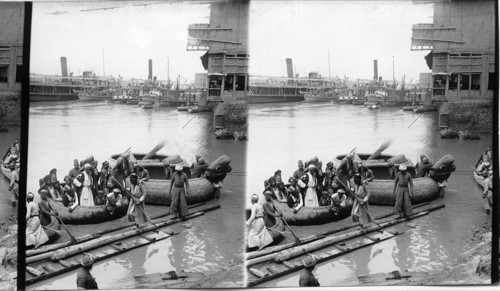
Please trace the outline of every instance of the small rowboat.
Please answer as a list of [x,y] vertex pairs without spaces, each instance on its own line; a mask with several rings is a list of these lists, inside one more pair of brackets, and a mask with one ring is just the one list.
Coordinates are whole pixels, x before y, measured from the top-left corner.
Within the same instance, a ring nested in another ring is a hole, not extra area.
[[154,103],[146,103],[148,104],[143,104],[139,106],[143,109],[153,109],[155,105]]
[[108,210],[107,206],[77,206],[72,213],[69,212],[69,207],[65,207],[61,202],[50,199],[50,203],[54,210],[58,211],[60,219],[66,224],[95,224],[103,222],[117,219],[122,217],[126,214],[128,207],[128,199],[122,199],[122,205],[116,207],[112,213]]
[[483,189],[486,188],[486,184],[485,179],[483,176],[479,175],[474,171],[473,174],[475,180]]
[[2,163],[0,167],[2,172],[2,173],[5,177],[6,178],[10,181],[11,175],[12,170],[6,167],[5,167]]
[[369,109],[378,109],[381,107],[377,104],[373,104],[367,107]]
[[282,202],[273,202],[279,212],[283,212],[283,219],[285,219],[288,224],[297,225],[301,225],[322,224],[343,219],[349,216],[352,208],[352,204],[348,204],[344,207],[339,209],[338,213],[334,213],[331,206],[309,207],[301,207],[297,213],[293,213],[294,208],[290,208],[286,203]]

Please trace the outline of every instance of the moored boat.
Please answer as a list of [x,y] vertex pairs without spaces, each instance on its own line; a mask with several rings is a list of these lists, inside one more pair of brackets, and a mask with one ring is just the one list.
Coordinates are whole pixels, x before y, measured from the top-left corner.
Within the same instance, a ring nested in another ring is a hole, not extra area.
[[477,184],[483,188],[483,189],[486,188],[485,178],[483,176],[479,175],[474,171],[473,174],[475,180]]
[[2,162],[1,167],[2,174],[10,181],[11,174],[12,170],[4,166]]
[[[388,166],[387,162],[392,161],[397,168],[401,164],[405,164],[407,167],[407,172],[411,174],[413,178],[415,175],[415,167],[412,161],[408,159],[403,155],[397,155],[383,154],[379,155],[374,159],[368,160],[371,154],[369,153],[356,153],[354,156],[354,161],[358,162],[362,162],[367,165],[368,168],[373,171],[375,179],[384,179],[388,178]],[[333,163],[336,168],[339,166],[342,160],[346,155],[338,155],[333,159]]]
[[367,107],[369,109],[378,109],[381,107],[377,104],[373,104]]
[[71,212],[69,212],[69,207],[65,207],[60,201],[56,201],[51,199],[50,203],[53,209],[57,211],[62,221],[66,224],[94,224],[117,219],[122,217],[126,214],[128,207],[128,199],[122,199],[122,204],[111,211],[106,205],[100,206],[83,206],[79,205]]
[[154,103],[146,103],[148,104],[143,104],[139,106],[143,109],[153,109],[155,105]]
[[363,98],[355,98],[352,100],[352,104],[355,105],[365,105],[363,104],[367,101]]
[[285,219],[288,224],[297,225],[301,225],[322,224],[343,219],[349,216],[351,212],[352,207],[352,203],[347,205],[336,212],[332,211],[332,206],[308,207],[301,207],[297,213],[293,213],[294,208],[290,208],[286,203],[282,202],[276,202],[275,200],[274,204],[279,212],[283,212],[283,219]]
[[127,105],[138,105],[140,101],[138,98],[132,98],[126,101]]

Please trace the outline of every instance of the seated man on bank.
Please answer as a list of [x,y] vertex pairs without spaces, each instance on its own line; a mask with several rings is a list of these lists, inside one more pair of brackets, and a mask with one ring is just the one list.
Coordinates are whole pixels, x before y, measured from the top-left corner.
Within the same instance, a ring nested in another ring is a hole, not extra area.
[[107,195],[107,205],[114,206],[121,206],[122,204],[122,199],[123,197],[121,193],[120,189],[116,188],[112,190],[112,192]]
[[343,208],[353,204],[352,198],[348,197],[344,189],[338,189],[336,193],[331,194],[331,196],[330,196],[332,200],[333,206],[340,207],[338,208]]
[[297,181],[294,177],[290,177],[288,181],[290,185],[287,189],[287,205],[291,208],[295,208],[294,213],[300,209],[303,205],[303,198],[297,186]]
[[274,197],[274,198],[280,202],[287,202],[286,196],[285,194],[276,183],[276,181],[274,177],[270,177],[268,181],[268,185],[264,191],[264,193],[267,191],[271,192],[271,193]]
[[70,187],[67,185],[66,185],[62,188],[64,189],[64,193],[62,197],[62,202],[65,207],[70,207],[70,212],[72,212],[72,210],[78,206],[78,195],[76,195],[75,189]]
[[94,203],[96,207],[97,206],[106,205],[107,203],[107,198],[104,192],[105,191],[99,190],[97,191],[97,195],[94,199]]
[[484,161],[480,164],[479,164],[475,171],[477,175],[481,176],[485,178],[487,178],[489,170],[492,169],[490,161]]
[[319,205],[322,206],[328,206],[332,205],[332,202],[329,193],[327,191],[323,191],[319,201]]
[[359,173],[361,176],[363,185],[366,182],[370,182],[374,180],[374,176],[373,171],[368,168],[366,164],[362,163],[360,163],[359,166]]

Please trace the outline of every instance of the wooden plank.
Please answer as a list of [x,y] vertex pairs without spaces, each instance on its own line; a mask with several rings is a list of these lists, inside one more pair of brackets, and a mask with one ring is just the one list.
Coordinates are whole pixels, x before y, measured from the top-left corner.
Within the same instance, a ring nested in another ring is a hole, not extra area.
[[282,264],[289,268],[292,268],[296,265],[288,261],[284,261],[280,263],[282,263]]
[[[272,274],[253,280],[248,280],[247,287],[253,287],[263,283],[289,274],[301,270],[304,265],[295,263],[293,267],[276,274]],[[338,257],[353,251],[379,242],[379,241],[373,241],[365,238],[366,242],[370,242],[366,244],[355,245],[352,249],[346,251],[333,254],[327,257],[318,257],[313,254],[312,255],[317,257],[317,261],[318,263],[330,260],[334,258]],[[311,255],[310,253],[306,255]],[[384,239],[380,241],[386,240]]]
[[29,266],[26,266],[26,271],[33,275],[33,276],[38,277],[44,274],[45,272]]
[[[348,233],[337,236],[328,237],[306,244],[298,246],[282,251],[281,251],[273,256],[269,256],[268,258],[278,262],[291,258],[315,251],[316,250],[323,248],[336,243],[354,238],[364,234],[372,232],[380,229],[398,224],[407,221],[404,219],[395,219],[375,225]],[[415,214],[408,219],[414,219],[420,217],[429,213],[429,209]],[[444,203],[433,208],[438,209],[444,207]],[[247,264],[251,261],[247,261]]]
[[[53,244],[35,249],[26,251],[26,257],[30,257],[57,250],[71,245],[71,240],[66,242],[59,243],[57,244]],[[125,225],[103,230],[92,234],[87,234],[76,238],[79,243],[85,242],[93,239],[98,238],[105,234],[117,231],[125,228],[129,228],[135,226],[132,224],[130,225]],[[157,219],[165,217],[170,215],[170,207],[166,214],[161,214],[151,217],[152,220]],[[197,204],[189,205],[187,209],[190,209],[205,205],[205,203],[199,203]],[[201,211],[205,211],[202,208]]]
[[257,269],[253,268],[248,268],[247,270],[252,274],[257,277],[260,278],[264,278],[267,274]]
[[[99,247],[100,246],[141,233],[155,229],[154,225],[147,225],[145,227],[128,231],[127,232],[113,235],[109,235],[97,238],[97,239],[88,241],[81,244],[73,245],[63,248],[34,256],[26,259],[26,264],[30,264],[35,262],[49,259],[56,260],[62,259],[80,252]],[[206,212],[220,208],[220,205],[212,205],[202,208],[200,212],[192,213],[186,218],[189,219],[202,215]],[[168,219],[157,223],[157,228],[163,227],[180,222],[180,219]]]
[[113,243],[108,245],[110,246],[118,251],[121,251],[126,248],[120,244],[122,243]]
[[[130,241],[126,241],[122,240],[122,244],[124,244],[127,248],[120,251],[112,248],[107,249],[109,250],[104,250],[94,256],[95,261],[97,262],[105,259],[125,252],[148,244],[153,243],[152,242],[139,236],[140,235],[135,235],[135,237],[129,237]],[[79,264],[68,267],[62,269],[56,272],[49,273],[38,276],[31,279],[26,279],[25,284],[27,286],[32,284],[61,274],[75,269],[79,268],[80,264]],[[220,205],[213,205],[208,207],[204,208],[204,212],[200,212],[194,213],[189,215],[187,219],[190,219],[202,215],[206,212],[216,209],[220,208]],[[170,237],[170,235],[165,236],[161,234],[156,241]],[[163,227],[173,223],[160,224],[159,222],[158,228]],[[79,255],[86,250],[80,249],[75,255]],[[182,220],[179,219],[175,219],[174,224]],[[172,221],[171,219],[166,222]]]
[[394,236],[394,234],[385,231],[381,233],[375,233],[365,234],[364,236],[372,240],[377,241],[378,241],[385,238]]
[[64,260],[60,260],[57,262],[65,267],[70,267],[71,265],[70,263]]
[[[284,250],[292,247],[296,246],[296,242],[291,242],[286,244],[269,247],[267,247],[262,250],[245,253],[245,260],[248,260]],[[353,228],[358,227],[360,224],[355,224],[347,226],[327,231],[300,239],[303,244],[318,240],[323,238],[326,236]],[[391,212],[375,217],[376,221],[377,220],[389,217],[395,214]],[[425,202],[423,203],[417,204],[411,207],[414,209],[425,206],[430,204],[430,202]]]

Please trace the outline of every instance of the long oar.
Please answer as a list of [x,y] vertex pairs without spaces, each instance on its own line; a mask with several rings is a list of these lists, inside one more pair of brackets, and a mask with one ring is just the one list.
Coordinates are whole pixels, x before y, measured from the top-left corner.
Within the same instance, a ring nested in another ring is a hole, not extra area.
[[276,232],[282,235],[285,235],[285,232],[284,232],[274,229],[267,227],[266,227],[268,230]]
[[[74,244],[78,243],[77,239],[71,234],[63,222],[61,218],[57,215],[55,216],[56,218],[61,224],[61,225],[67,233],[69,236],[72,243],[73,244]],[[51,204],[47,200],[47,202],[52,210],[54,210]]]
[[[292,230],[286,221],[286,220],[281,217],[280,218],[286,226],[294,238],[296,242],[296,245],[301,245],[302,243],[302,241],[298,237]],[[274,203],[275,202],[271,200],[271,202],[274,208],[277,212],[282,214],[276,207]]]
[[[341,180],[336,177],[336,179],[340,184],[343,188],[344,187],[353,199],[358,199],[355,194],[351,191],[351,189],[345,186]],[[362,207],[365,207],[365,209],[371,221],[372,220],[380,229],[380,226],[375,220],[364,204],[363,203]]]
[[138,208],[141,210],[148,221],[149,222],[156,228],[158,228],[157,227],[150,219],[143,208],[138,204],[137,204],[132,196],[128,191],[127,189],[122,186],[120,182],[119,182],[113,177],[112,177],[114,181],[119,187],[126,195],[130,199],[130,203],[135,203]]
[[[55,216],[56,218],[61,224],[61,225],[65,230],[68,234],[72,243],[73,244],[74,244],[78,243],[77,239],[71,234],[63,222],[61,218],[57,215]],[[54,211],[54,209],[48,200],[47,201],[47,202],[52,211]]]

